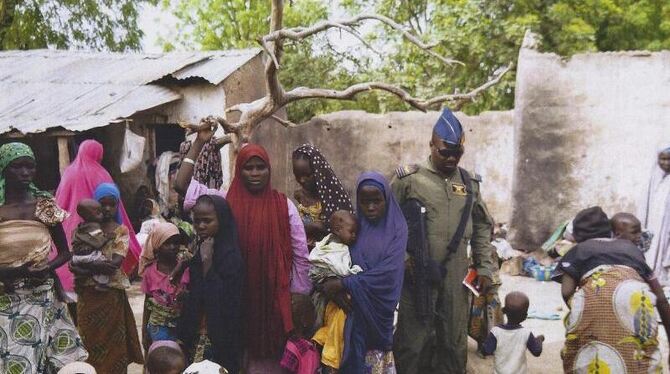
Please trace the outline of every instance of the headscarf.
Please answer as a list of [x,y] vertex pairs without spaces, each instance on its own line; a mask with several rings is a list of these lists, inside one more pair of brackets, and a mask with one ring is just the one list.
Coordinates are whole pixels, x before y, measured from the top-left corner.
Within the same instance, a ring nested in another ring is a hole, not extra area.
[[[22,157],[28,157],[35,160],[34,154],[31,148],[26,144],[17,142],[12,142],[0,146],[0,206],[4,205],[5,201],[5,188],[6,180],[5,182],[4,172],[7,166],[13,161]],[[39,190],[32,182],[28,187],[29,192],[35,197],[45,197],[49,198],[52,197],[49,193]]]
[[[102,144],[94,140],[86,140],[80,144],[76,158],[63,172],[56,194],[56,203],[71,214],[63,223],[68,245],[71,245],[72,234],[74,230],[82,220],[76,212],[77,204],[83,199],[92,198],[95,190],[100,183],[113,183],[112,177],[101,164],[104,152]],[[123,224],[128,228],[130,241],[129,246],[129,253],[124,260],[121,268],[127,273],[131,272],[136,264],[142,249],[136,238],[134,229],[121,200],[119,200],[118,210],[122,219]],[[74,287],[73,276],[66,264],[57,269],[57,273],[63,287],[67,291],[73,291]],[[52,251],[52,256],[55,256],[55,251]]]
[[433,131],[441,139],[448,144],[457,146],[463,144],[464,140],[464,135],[462,126],[459,120],[458,120],[450,109],[444,108],[438,120],[434,126]]
[[249,352],[252,358],[266,358],[275,357],[281,350],[289,333],[293,328],[291,312],[291,299],[289,286],[292,263],[292,252],[287,200],[285,195],[273,189],[270,182],[263,190],[257,193],[252,193],[245,188],[241,173],[245,164],[253,157],[258,157],[270,167],[269,156],[263,147],[253,144],[244,146],[237,156],[235,174],[227,197],[237,224],[240,240],[240,247],[246,263],[247,283],[247,333]]
[[573,221],[573,236],[578,243],[591,239],[598,238],[612,238],[612,231],[610,221],[606,213],[598,206],[594,206],[580,211],[575,217]]
[[[670,147],[665,147],[657,149],[655,158],[651,170],[651,174],[647,190],[642,203],[642,208],[639,213],[639,217],[643,228],[646,228],[649,224],[650,205],[654,199],[654,193],[659,184],[667,177],[666,173],[658,164],[658,159],[661,154],[666,153],[670,153]],[[667,203],[670,204],[670,198]]]
[[140,257],[138,271],[139,275],[143,274],[147,266],[154,262],[156,256],[155,251],[169,239],[176,235],[180,235],[179,229],[174,224],[166,222],[160,222],[154,225],[146,241]]
[[225,367],[232,374],[236,374],[240,370],[244,344],[243,331],[243,305],[242,300],[244,281],[244,264],[241,254],[236,226],[231,209],[224,198],[212,195],[201,196],[198,200],[207,199],[213,203],[219,224],[219,230],[215,237],[212,264],[210,270],[205,274],[203,270],[203,260],[199,247],[189,266],[190,275],[189,292],[183,307],[180,321],[177,325],[179,339],[190,349],[194,349],[197,342],[202,314],[206,316],[208,336],[212,344],[213,360]]
[[[110,197],[114,198],[118,205],[121,200],[120,191],[116,185],[112,183],[102,183],[98,185],[94,193],[94,199],[99,202],[101,199]],[[122,220],[120,211],[117,207],[117,210],[115,220],[118,224],[122,224]]]
[[662,196],[668,190],[660,187],[670,176],[663,170],[658,163],[658,159],[661,154],[670,152],[670,147],[665,146],[657,149],[651,170],[651,174],[638,216],[642,224],[643,229],[651,230],[653,235],[649,251],[645,252],[647,259],[653,268],[658,271],[657,276],[661,279],[665,279],[666,275],[664,269],[670,268],[670,250],[666,250],[670,245],[670,213],[670,196]]
[[313,171],[316,182],[317,193],[319,198],[323,205],[325,218],[327,222],[332,214],[339,210],[346,210],[353,213],[353,207],[349,196],[342,184],[335,174],[330,165],[318,148],[310,144],[303,144],[296,149],[293,153],[293,158],[297,158],[298,155],[304,155],[309,162],[311,170]]
[[[223,176],[221,154],[216,138],[212,137],[209,142],[204,145],[194,166],[193,179],[210,188],[219,189],[223,183]],[[180,160],[184,158],[192,145],[191,141],[185,141],[180,146]]]
[[378,172],[365,172],[358,178],[357,191],[363,186],[372,185],[381,190],[385,198],[386,210],[384,217],[376,223],[369,222],[358,208],[358,222],[359,230],[356,243],[350,248],[352,263],[363,267],[363,272],[343,278],[343,285],[349,292],[352,298],[353,310],[347,317],[344,334],[345,346],[340,372],[356,374],[364,373],[366,352],[371,349],[387,351],[391,350],[393,341],[393,323],[395,310],[400,298],[404,272],[404,262],[408,233],[406,221],[386,179]]

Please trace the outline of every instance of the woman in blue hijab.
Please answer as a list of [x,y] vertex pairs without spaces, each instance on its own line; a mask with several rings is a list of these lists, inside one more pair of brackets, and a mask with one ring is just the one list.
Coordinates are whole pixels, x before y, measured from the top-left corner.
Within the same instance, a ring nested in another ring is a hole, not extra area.
[[[394,313],[400,298],[404,271],[404,259],[408,232],[405,219],[387,181],[379,172],[366,172],[360,176],[357,185],[357,210],[359,230],[356,242],[350,249],[353,264],[361,266],[362,272],[339,280],[335,279],[327,281],[324,285],[324,292],[348,311],[344,334],[345,342],[344,352],[340,372],[351,374],[386,374],[395,373],[395,366],[392,353]],[[344,294],[348,294],[351,298],[350,303]]]

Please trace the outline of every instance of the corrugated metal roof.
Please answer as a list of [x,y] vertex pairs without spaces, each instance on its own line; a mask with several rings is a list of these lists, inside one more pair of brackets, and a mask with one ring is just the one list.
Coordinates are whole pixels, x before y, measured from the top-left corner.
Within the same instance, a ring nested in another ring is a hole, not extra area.
[[234,72],[261,52],[257,48],[247,50],[196,52],[180,52],[160,54],[129,54],[102,52],[42,50],[0,52],[0,109],[0,134],[16,129],[24,133],[40,132],[52,127],[62,127],[75,132],[106,125],[112,121],[130,116],[137,112],[180,99],[180,94],[159,84],[158,79],[170,76],[180,81],[192,77],[200,77],[215,85],[219,84]]

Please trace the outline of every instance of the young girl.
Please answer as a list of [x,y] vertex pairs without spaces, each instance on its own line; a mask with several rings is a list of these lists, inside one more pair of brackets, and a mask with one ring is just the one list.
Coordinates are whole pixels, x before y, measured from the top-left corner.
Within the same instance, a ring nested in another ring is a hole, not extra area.
[[146,294],[145,305],[145,311],[146,333],[145,346],[149,346],[150,342],[162,340],[176,340],[176,324],[181,312],[181,303],[189,281],[189,270],[184,268],[183,258],[189,256],[182,252],[189,252],[180,246],[182,238],[178,229],[174,224],[164,222],[155,225],[148,238],[140,259],[139,273],[142,277],[142,291]]
[[[77,308],[77,322],[83,344],[90,352],[88,362],[100,373],[126,373],[129,363],[144,364],[141,346],[137,332],[135,319],[126,294],[126,289],[130,287],[129,281],[121,266],[129,252],[130,238],[128,226],[123,225],[122,215],[119,206],[121,199],[120,192],[114,184],[102,183],[96,189],[94,197],[101,204],[103,213],[102,232],[114,239],[103,248],[103,253],[107,261],[96,261],[85,264],[71,264],[70,268],[76,276],[75,289],[78,297]],[[96,290],[96,283],[91,277],[98,274],[109,275],[108,289],[103,292]]]
[[194,225],[198,238],[195,244],[194,259],[189,263],[190,276],[189,293],[182,312],[182,317],[178,326],[180,340],[183,342],[191,362],[209,360],[223,366],[231,374],[237,374],[241,368],[243,348],[242,287],[244,280],[244,266],[238,242],[237,229],[229,206],[224,198],[211,195],[202,195],[192,209]]

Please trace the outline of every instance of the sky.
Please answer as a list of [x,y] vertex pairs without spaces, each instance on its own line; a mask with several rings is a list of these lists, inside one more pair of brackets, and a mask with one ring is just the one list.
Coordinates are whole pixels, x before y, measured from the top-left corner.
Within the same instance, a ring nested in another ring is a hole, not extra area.
[[[163,51],[159,41],[161,37],[169,40],[171,35],[175,33],[175,26],[178,20],[169,12],[164,10],[161,4],[155,6],[144,4],[142,8],[138,22],[139,26],[144,32],[142,43],[143,52],[150,53],[158,53]],[[328,36],[332,44],[344,49],[360,46],[360,42],[354,37],[345,32],[331,31]],[[332,18],[341,19],[347,17],[344,11],[339,5],[339,1],[332,1],[331,10]],[[364,34],[372,29],[375,25],[371,23],[366,23],[359,31]]]
[[144,36],[142,40],[142,47],[144,52],[151,53],[155,53],[162,52],[162,46],[160,46],[159,39],[161,36],[165,38],[169,37],[177,22],[177,19],[169,12],[164,11],[161,5],[155,6],[149,5],[145,3],[142,8],[138,22],[140,28],[144,32]]

